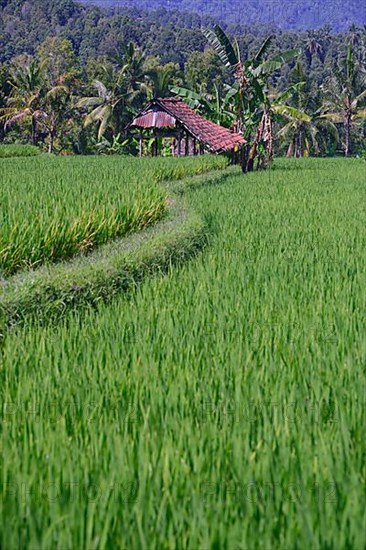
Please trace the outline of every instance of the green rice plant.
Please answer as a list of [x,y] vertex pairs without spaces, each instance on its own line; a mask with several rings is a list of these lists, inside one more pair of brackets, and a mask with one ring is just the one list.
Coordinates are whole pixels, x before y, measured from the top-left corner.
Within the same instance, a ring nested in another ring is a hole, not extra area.
[[366,293],[365,218],[366,192],[363,161],[351,159],[278,160],[271,172],[230,177],[221,184],[197,187],[186,194],[188,205],[206,218],[212,233],[209,247],[191,262],[148,280],[129,294],[90,312],[73,312],[57,325],[45,327],[30,324],[8,334],[1,347],[0,391],[2,407],[1,452],[0,545],[5,548],[174,549],[364,548],[366,519],[365,376],[366,343],[365,334]]
[[108,240],[138,231],[160,219],[166,211],[166,192],[157,183],[167,179],[171,180],[225,166],[227,161],[220,157],[203,156],[190,159],[153,159],[76,157],[66,158],[5,159],[0,162],[1,175],[0,184],[0,269],[6,277],[21,269],[37,267],[43,263],[66,259],[80,253],[85,253]]
[[41,152],[39,148],[35,146],[29,145],[10,144],[8,145],[0,145],[0,158],[21,157],[31,157],[35,156],[40,155]]

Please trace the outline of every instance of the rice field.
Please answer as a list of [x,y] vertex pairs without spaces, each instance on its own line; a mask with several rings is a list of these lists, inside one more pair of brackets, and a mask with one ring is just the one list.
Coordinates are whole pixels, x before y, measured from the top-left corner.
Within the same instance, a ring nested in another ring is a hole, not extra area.
[[1,381],[2,429],[1,478],[1,548],[78,549],[128,548],[155,549],[337,549],[365,547],[366,502],[365,383],[366,345],[365,317],[366,305],[366,187],[362,160],[277,160],[272,172],[232,176],[223,183],[188,191],[187,202],[205,217],[212,233],[210,246],[192,262],[146,282],[134,292],[94,311],[70,315],[60,325],[43,328],[29,325],[8,335],[2,346]]
[[80,253],[85,253],[105,242],[141,229],[161,218],[166,211],[166,192],[157,183],[165,179],[176,179],[185,175],[193,175],[209,169],[224,166],[225,159],[212,157],[188,159],[180,163],[177,159],[145,159],[141,162],[133,158],[97,158],[83,157],[63,158],[41,156],[28,159],[0,159],[0,272],[6,277],[21,269],[33,268],[45,263],[69,258]]

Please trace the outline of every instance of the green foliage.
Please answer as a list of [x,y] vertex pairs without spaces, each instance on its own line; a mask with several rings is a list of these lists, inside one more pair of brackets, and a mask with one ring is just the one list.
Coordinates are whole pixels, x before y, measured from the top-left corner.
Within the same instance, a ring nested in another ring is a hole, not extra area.
[[[212,120],[243,133],[249,145],[244,157],[257,156],[259,144],[266,141],[256,132],[273,121],[281,125],[289,118],[295,119],[300,112],[311,118],[307,128],[306,149],[312,154],[334,154],[342,140],[346,154],[358,154],[364,140],[360,122],[365,119],[365,84],[362,79],[366,47],[365,28],[353,26],[343,34],[332,34],[330,27],[303,32],[278,32],[272,27],[230,25],[222,28],[209,17],[168,11],[148,12],[127,9],[122,12],[81,7],[70,0],[57,3],[53,0],[29,2],[22,0],[9,0],[1,14],[0,24],[4,30],[0,43],[0,60],[8,63],[0,68],[0,140],[10,143],[18,141],[41,145],[50,152],[96,153],[112,142],[150,98],[168,96],[172,88],[189,90],[201,96],[195,107]],[[292,89],[293,79],[297,79],[295,61],[296,56],[303,67],[300,81],[305,82],[303,107],[299,108],[296,95],[284,101],[283,117],[275,116],[270,104],[271,97]],[[267,142],[268,158],[272,158],[272,151],[283,153],[285,139],[275,143],[271,138]],[[302,129],[291,124],[287,134],[289,141],[302,133]],[[349,99],[348,122],[342,125],[346,103]],[[211,45],[209,49],[201,26]],[[320,112],[324,117],[322,124],[318,119]]]
[[219,88],[215,85],[213,94],[205,93],[200,93],[181,87],[175,86],[171,88],[171,92],[182,98],[190,107],[198,112],[207,119],[211,120],[217,124],[230,128],[232,126],[235,119],[235,112],[233,112],[233,99],[237,93],[236,89],[227,85],[224,85],[225,93],[221,93]]
[[366,145],[360,152],[360,157],[364,160],[366,161]]
[[216,24],[213,30],[209,29],[203,29],[203,33],[206,38],[208,42],[214,49],[218,55],[223,64],[227,67],[235,67],[239,62],[238,50],[236,51],[225,33],[221,27]]
[[[347,4],[343,2],[314,4],[313,0],[292,0],[290,4],[285,5],[278,3],[269,5],[267,0],[246,0],[245,4],[233,2],[229,0],[211,1],[207,4],[207,0],[170,0],[168,5],[165,0],[157,0],[153,2],[146,0],[124,0],[124,6],[149,10],[154,8],[161,18],[167,15],[172,10],[179,22],[179,17],[190,16],[191,20],[199,13],[205,18],[211,17],[227,26],[239,26],[253,28],[260,28],[264,26],[275,26],[283,32],[286,29],[298,29],[317,28],[328,25],[332,26],[336,32],[343,30],[353,21],[361,25],[366,25],[366,12],[357,0],[349,0]],[[121,5],[119,0],[82,0],[85,5],[95,5],[110,9]]]
[[222,83],[230,80],[230,74],[226,73],[219,58],[211,48],[207,48],[204,52],[197,51],[192,53],[189,55],[185,64],[184,71],[185,81],[188,88],[197,92],[205,92],[212,94],[214,91],[215,86],[219,88]]
[[359,123],[366,120],[366,71],[364,63],[359,61],[353,49],[352,45],[348,45],[345,60],[337,65],[334,70],[334,75],[328,79],[324,86],[325,96],[325,100],[322,106],[322,118],[334,124],[339,124],[343,125],[344,135],[344,141],[343,146],[346,156],[350,155],[353,147],[351,131],[353,126],[359,126]]
[[135,138],[127,139],[121,141],[121,133],[118,133],[115,137],[114,135],[111,143],[105,138],[98,142],[97,146],[98,153],[102,155],[124,155],[129,153],[129,149],[133,149],[136,154],[138,142]]
[[147,95],[149,99],[167,97],[170,95],[170,88],[173,84],[182,83],[182,77],[183,77],[178,64],[168,63],[161,66],[159,58],[151,57],[146,60],[144,65],[145,77],[148,84]]
[[[58,71],[51,65],[50,60],[42,56],[33,59],[29,58],[16,60],[13,64],[10,71],[10,78],[11,90],[6,102],[6,107],[0,108],[0,121],[4,126],[5,132],[14,126],[30,128],[31,140],[32,144],[36,145],[39,133],[45,133],[48,138],[48,152],[53,153],[55,142],[62,126],[64,127],[70,114],[72,89],[75,83],[75,73],[71,67],[69,73],[62,73]],[[61,42],[60,46],[69,47],[69,42]],[[55,58],[55,68],[57,63]]]

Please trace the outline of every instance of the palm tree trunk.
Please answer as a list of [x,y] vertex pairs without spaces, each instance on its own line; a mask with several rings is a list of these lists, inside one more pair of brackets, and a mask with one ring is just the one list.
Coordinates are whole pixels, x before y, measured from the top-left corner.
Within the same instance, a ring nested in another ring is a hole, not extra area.
[[56,137],[57,130],[57,126],[56,117],[53,117],[51,121],[49,132],[49,145],[48,152],[49,154],[53,153],[54,145],[54,141]]
[[32,117],[31,128],[31,142],[34,147],[36,144],[36,122],[34,118],[35,117]]
[[54,141],[54,133],[51,131],[49,134],[49,140],[48,153],[51,154],[53,153]]
[[304,155],[304,141],[303,130],[301,127],[299,135],[299,156],[301,159]]
[[344,125],[345,131],[345,157],[347,157],[351,154],[350,147],[350,143],[351,123],[351,115],[347,114]]
[[289,158],[293,156],[294,156],[294,147],[293,138],[289,144],[287,151],[286,157]]

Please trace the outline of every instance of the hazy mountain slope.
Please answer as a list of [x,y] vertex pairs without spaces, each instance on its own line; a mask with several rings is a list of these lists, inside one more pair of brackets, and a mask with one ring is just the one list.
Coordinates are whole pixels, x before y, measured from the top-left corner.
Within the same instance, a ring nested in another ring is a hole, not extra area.
[[270,23],[285,29],[295,28],[302,29],[318,28],[324,25],[330,25],[335,30],[345,30],[353,23],[360,25],[366,24],[366,3],[362,0],[351,0],[347,2],[343,0],[292,0],[288,2],[277,0],[80,0],[85,4],[93,4],[108,8],[117,7],[123,9],[124,6],[152,9],[156,9],[161,7],[186,11],[192,11],[202,14],[210,15],[222,21],[244,25],[255,23]]

